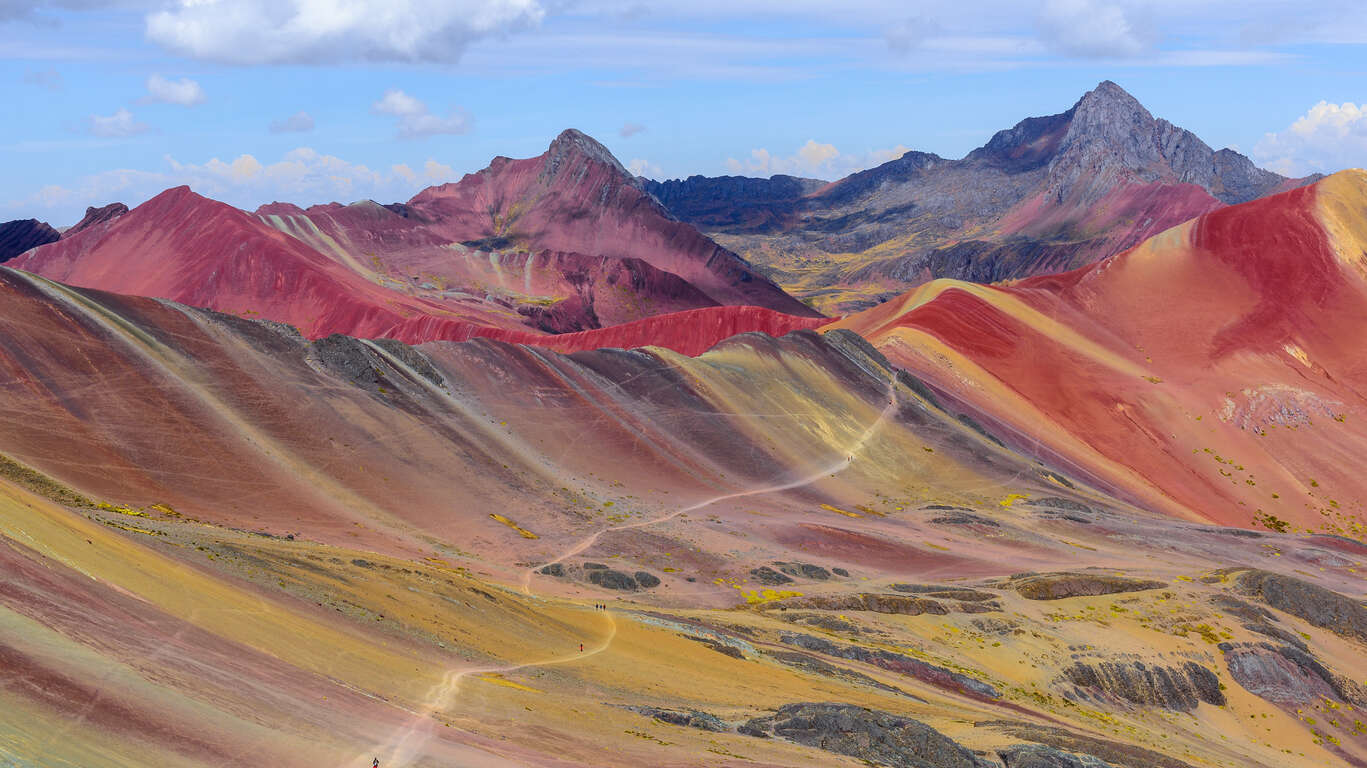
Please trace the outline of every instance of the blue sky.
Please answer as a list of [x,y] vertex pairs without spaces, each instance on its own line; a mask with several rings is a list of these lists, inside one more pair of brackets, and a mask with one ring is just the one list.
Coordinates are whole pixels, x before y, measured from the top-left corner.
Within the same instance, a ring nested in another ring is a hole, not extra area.
[[626,165],[647,176],[792,173],[833,179],[911,148],[957,158],[1023,117],[1061,112],[1102,79],[1116,80],[1154,112],[1220,146],[1234,146],[1269,168],[1295,174],[1367,164],[1367,3],[1273,0],[982,0],[928,1],[694,0],[688,3],[617,0],[65,0],[38,3],[0,0],[0,94],[9,117],[0,124],[0,219],[35,216],[61,226],[78,220],[86,206],[119,200],[133,205],[175,183],[246,208],[277,199],[303,204],[373,198],[388,202],[481,168],[495,155],[534,156],[564,127],[578,127],[603,141]]

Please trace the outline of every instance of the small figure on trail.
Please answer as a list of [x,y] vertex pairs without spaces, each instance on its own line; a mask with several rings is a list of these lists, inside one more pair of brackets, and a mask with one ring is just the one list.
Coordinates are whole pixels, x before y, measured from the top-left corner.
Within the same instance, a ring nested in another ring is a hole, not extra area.
[[582,653],[584,651],[584,647],[583,643],[580,643],[579,646],[579,651]]
[[378,757],[374,757],[372,761],[372,768],[379,768],[379,762]]

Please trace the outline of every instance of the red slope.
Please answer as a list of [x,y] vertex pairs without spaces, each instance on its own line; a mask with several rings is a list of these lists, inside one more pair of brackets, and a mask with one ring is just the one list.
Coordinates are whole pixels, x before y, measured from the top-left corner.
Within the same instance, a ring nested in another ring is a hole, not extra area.
[[1367,222],[1367,174],[1344,173],[1314,185],[1207,214],[1111,259],[1070,273],[1031,279],[1012,287],[985,287],[942,281],[840,323],[864,333],[894,358],[973,411],[1016,443],[1034,449],[1084,478],[1174,514],[1249,526],[1269,515],[1310,529],[1352,533],[1367,517],[1367,481],[1357,469],[1367,450],[1367,361],[1359,342],[1367,321],[1367,287],[1361,262]]
[[436,233],[425,220],[406,216],[369,201],[315,206],[305,210],[279,202],[257,210],[257,217],[371,280],[408,295],[439,300],[464,294],[492,299],[516,310],[528,326],[556,334],[616,325],[655,315],[717,305],[715,301],[680,277],[633,257],[619,258],[567,252],[468,248]]
[[600,144],[576,130],[563,132],[542,156],[519,160],[497,157],[489,167],[458,182],[430,188],[418,194],[408,204],[413,213],[432,222],[431,228],[451,241],[464,242],[492,239],[530,250],[554,250],[620,258],[636,257],[664,271],[678,275],[721,304],[762,306],[786,313],[809,316],[817,314],[753,270],[744,260],[668,214]]
[[374,283],[246,213],[179,187],[165,192],[106,225],[81,232],[24,256],[10,265],[65,283],[125,294],[157,297],[238,315],[264,318],[294,325],[309,339],[337,333],[365,338],[392,338],[411,343],[486,337],[571,351],[607,346],[662,346],[695,355],[732,334],[758,330],[778,335],[794,329],[814,327],[825,320],[790,316],[756,307],[718,307],[653,318],[615,328],[552,337],[522,328],[515,313],[482,303],[439,302],[401,294]]

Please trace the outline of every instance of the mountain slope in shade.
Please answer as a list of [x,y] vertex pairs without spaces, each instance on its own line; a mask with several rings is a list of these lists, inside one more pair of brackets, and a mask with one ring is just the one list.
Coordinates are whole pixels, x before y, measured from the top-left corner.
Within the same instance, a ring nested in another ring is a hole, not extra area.
[[[485,300],[487,296],[435,291],[401,291],[400,281],[372,281],[359,263],[347,264],[338,254],[330,258],[251,215],[178,187],[163,193],[132,211],[13,260],[11,266],[78,286],[161,298],[247,317],[257,317],[293,325],[309,339],[336,333],[371,338],[391,338],[413,343],[438,339],[464,340],[475,337],[496,337],[508,341],[547,345],[565,351],[614,343],[626,346],[663,345],[691,353],[700,352],[728,335],[748,331],[785,332],[818,324],[820,319],[794,317],[755,307],[711,307],[684,320],[640,321],[620,328],[556,337],[525,328],[517,308]],[[689,290],[667,276],[643,266],[641,272],[672,289]]]
[[60,238],[60,233],[49,225],[35,219],[24,219],[0,223],[0,263],[6,262],[32,248],[52,242]]
[[720,179],[646,184],[679,215],[759,265],[790,291],[833,313],[874,304],[913,285],[943,277],[989,282],[1070,269],[1113,255],[1177,224],[1227,204],[1243,202],[1303,183],[1255,167],[1249,159],[1229,149],[1214,151],[1193,134],[1155,117],[1120,87],[1107,80],[1062,114],[1024,120],[959,161],[917,151],[814,190],[796,184],[770,185],[769,190],[787,189],[788,195],[774,194],[764,214],[703,202],[728,199],[727,189],[743,182]]
[[947,398],[968,407],[1019,446],[1125,497],[1178,514],[1235,525],[1301,529],[1360,535],[1367,516],[1367,488],[1358,466],[1367,449],[1367,402],[1359,383],[1367,380],[1367,358],[1360,353],[1359,330],[1367,325],[1367,173],[1349,170],[1299,189],[1216,211],[1170,230],[1127,252],[1074,272],[997,288],[941,280],[833,326],[853,329],[875,342],[887,356],[927,379]]
[[0,270],[0,627],[6,685],[0,687],[0,760],[32,765],[321,766],[495,766],[786,765],[917,764],[930,748],[955,768],[1010,764],[1022,750],[1063,765],[1313,767],[1361,762],[1367,745],[1344,714],[1361,705],[1362,608],[1356,596],[1367,548],[1340,538],[1294,534],[1250,536],[1144,513],[998,444],[849,332],[738,336],[695,358],[654,350],[557,353],[488,341],[407,345],[332,337],[309,342],[279,326],[148,299],[66,287],[23,272]]
[[416,195],[405,207],[406,214],[428,222],[428,227],[448,240],[499,250],[514,248],[533,252],[551,250],[617,258],[636,258],[681,277],[719,304],[759,306],[790,314],[813,316],[817,314],[791,297],[737,256],[671,215],[622,167],[605,147],[579,131],[567,130],[554,140],[545,154],[527,159],[496,158],[490,166],[455,183],[430,188]]

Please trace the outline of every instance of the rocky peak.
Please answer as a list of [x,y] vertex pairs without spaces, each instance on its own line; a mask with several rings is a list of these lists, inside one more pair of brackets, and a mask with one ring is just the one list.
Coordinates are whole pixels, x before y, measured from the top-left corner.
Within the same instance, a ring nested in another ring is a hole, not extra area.
[[609,166],[627,178],[634,178],[606,147],[588,135],[576,129],[566,129],[550,145],[546,154],[546,174],[553,176],[563,167],[577,157],[581,157],[597,163]]
[[98,208],[93,206],[88,207],[85,215],[80,222],[65,231],[62,236],[67,237],[95,225],[110,221],[128,212],[128,206],[122,203],[116,202]]

